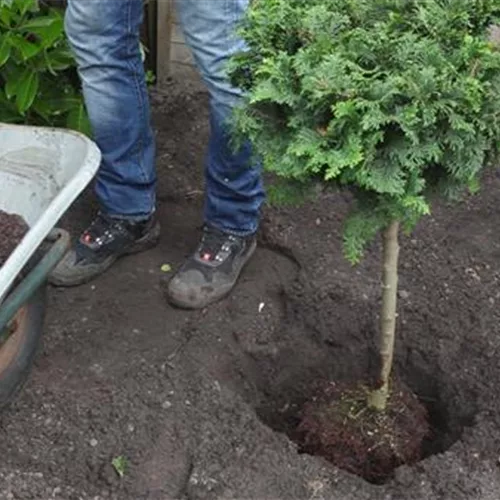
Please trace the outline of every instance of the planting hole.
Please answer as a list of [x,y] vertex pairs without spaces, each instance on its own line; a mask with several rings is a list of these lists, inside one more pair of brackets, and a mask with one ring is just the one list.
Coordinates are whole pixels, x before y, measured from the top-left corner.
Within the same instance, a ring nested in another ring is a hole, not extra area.
[[[392,415],[401,414],[399,421],[392,418],[384,419],[363,410],[361,390],[351,385],[319,378],[305,382],[303,373],[296,379],[289,379],[286,386],[270,388],[264,401],[256,410],[261,420],[275,431],[285,434],[298,445],[299,452],[322,456],[333,462],[335,466],[356,474],[375,484],[382,484],[391,479],[396,468],[404,463],[411,465],[432,455],[444,452],[460,439],[463,429],[473,424],[474,409],[469,406],[457,406],[456,388],[448,385],[413,367],[407,367],[403,382],[395,391],[397,397],[393,402]],[[408,453],[400,456],[401,445],[405,445]],[[371,448],[386,447],[378,453],[371,453]],[[309,438],[305,438],[304,425],[308,426]],[[387,454],[387,450],[392,448],[396,454]],[[316,400],[312,403],[312,395],[316,395]],[[350,418],[341,419],[349,414]]]

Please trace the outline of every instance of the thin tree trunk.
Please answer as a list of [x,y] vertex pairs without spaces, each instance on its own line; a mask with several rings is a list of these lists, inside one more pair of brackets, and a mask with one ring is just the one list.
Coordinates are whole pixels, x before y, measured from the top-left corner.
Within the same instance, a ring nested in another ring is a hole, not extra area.
[[389,381],[392,369],[395,335],[397,312],[398,270],[399,242],[398,244],[399,221],[394,221],[385,229],[383,237],[383,265],[382,288],[383,288],[381,314],[380,319],[380,346],[381,366],[380,377],[378,383],[378,387],[369,394],[368,399],[368,406],[374,409],[381,411],[385,410],[389,394]]

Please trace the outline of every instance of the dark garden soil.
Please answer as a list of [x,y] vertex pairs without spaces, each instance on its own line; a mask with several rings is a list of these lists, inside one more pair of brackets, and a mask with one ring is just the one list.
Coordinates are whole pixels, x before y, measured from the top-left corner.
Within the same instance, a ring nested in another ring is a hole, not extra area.
[[362,477],[375,484],[380,484],[392,477],[394,469],[402,465],[412,465],[421,460],[424,452],[424,441],[427,437],[431,438],[426,405],[403,384],[398,381],[393,382],[385,411],[376,411],[369,408],[367,404],[369,385],[360,382],[345,386],[334,381],[323,381],[311,392],[312,396],[299,413],[300,423],[290,435],[300,446],[303,452],[323,457],[342,469]]
[[[158,135],[159,211],[164,230],[161,244],[153,251],[121,260],[108,274],[89,285],[69,290],[50,290],[48,316],[44,344],[28,383],[13,405],[0,415],[0,498],[29,500],[304,499],[357,500],[500,500],[500,179],[490,174],[480,195],[453,209],[441,205],[402,243],[398,332],[395,373],[427,406],[433,434],[424,444],[424,459],[411,467],[399,467],[385,483],[378,486],[333,466],[322,458],[306,454],[293,442],[300,411],[317,380],[331,380],[347,385],[373,374],[379,294],[379,242],[375,243],[360,266],[353,268],[341,257],[341,223],[351,201],[345,193],[319,193],[310,207],[266,209],[261,232],[261,246],[231,297],[204,311],[186,312],[166,306],[158,284],[165,263],[175,268],[193,248],[199,234],[202,194],[202,164],[207,132],[207,96],[182,82],[153,97]],[[86,194],[75,205],[63,224],[76,232],[90,220],[93,206],[92,197]],[[112,459],[126,456],[129,466],[122,480],[113,470]]]
[[21,241],[28,230],[28,226],[22,217],[16,214],[11,214],[4,211],[0,210],[0,266],[2,266],[16,247]]

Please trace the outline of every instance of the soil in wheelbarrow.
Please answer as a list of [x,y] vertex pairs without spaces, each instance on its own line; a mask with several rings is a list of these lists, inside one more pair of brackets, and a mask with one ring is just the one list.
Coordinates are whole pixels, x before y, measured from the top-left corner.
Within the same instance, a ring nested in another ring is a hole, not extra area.
[[[319,192],[311,206],[264,210],[259,249],[230,297],[203,311],[181,311],[166,305],[157,281],[170,268],[175,269],[196,244],[202,219],[202,168],[208,129],[208,96],[188,86],[185,79],[153,96],[158,147],[158,212],[163,228],[162,242],[152,251],[122,259],[105,276],[80,288],[50,291],[44,345],[28,383],[13,405],[0,416],[0,498],[58,500],[89,499],[146,500],[184,499],[499,500],[500,483],[500,233],[500,179],[494,175],[486,177],[480,196],[468,198],[457,207],[438,206],[410,237],[402,238],[399,313],[394,374],[416,395],[428,414],[431,431],[423,446],[421,460],[410,466],[397,467],[382,484],[375,484],[310,453],[294,440],[302,412],[319,380],[349,385],[367,379],[376,369],[376,338],[380,293],[380,244],[376,241],[359,267],[351,267],[342,258],[342,221],[352,201],[346,194]],[[62,225],[76,232],[88,223],[95,206],[91,191],[77,203]],[[121,478],[111,463],[120,456],[127,465]]]
[[27,224],[23,218],[16,214],[11,214],[4,211],[0,210],[0,267],[4,264],[14,250],[19,244],[29,229]]

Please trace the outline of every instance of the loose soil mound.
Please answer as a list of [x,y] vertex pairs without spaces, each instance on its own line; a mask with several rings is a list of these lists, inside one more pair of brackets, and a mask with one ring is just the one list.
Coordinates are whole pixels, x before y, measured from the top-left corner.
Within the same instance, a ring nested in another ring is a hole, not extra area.
[[360,476],[373,483],[381,483],[391,477],[394,469],[402,465],[414,465],[422,456],[424,439],[429,435],[429,428],[426,409],[408,389],[400,384],[392,389],[386,410],[382,412],[371,410],[367,405],[367,388],[363,386],[343,387],[333,382],[323,383],[311,401],[307,402],[301,413],[301,421],[297,428],[297,439],[305,453],[324,457],[338,467]]
[[0,210],[0,266],[2,266],[14,250],[19,244],[28,230],[28,226],[22,217],[16,214],[10,214]]

